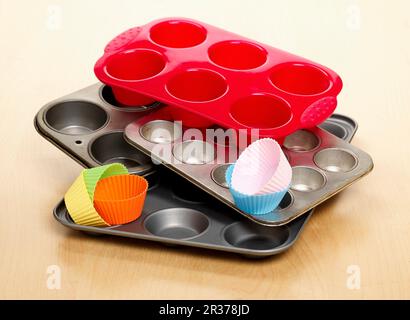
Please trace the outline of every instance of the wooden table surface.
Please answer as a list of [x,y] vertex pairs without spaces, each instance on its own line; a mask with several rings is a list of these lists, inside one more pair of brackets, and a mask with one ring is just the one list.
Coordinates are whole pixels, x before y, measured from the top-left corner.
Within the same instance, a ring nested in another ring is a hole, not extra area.
[[[1,154],[0,213],[0,298],[149,298],[214,298],[218,299],[245,298],[277,299],[344,298],[353,299],[372,298],[410,298],[410,171],[409,166],[410,80],[410,3],[406,0],[385,1],[381,0],[251,1],[134,1],[25,1],[0,0],[1,57],[0,62],[0,131]],[[371,154],[375,163],[374,172],[318,208],[294,247],[285,253],[274,258],[258,261],[244,259],[237,256],[184,248],[170,248],[148,242],[89,237],[65,228],[53,219],[52,210],[82,168],[38,135],[33,126],[33,115],[48,101],[96,82],[92,66],[102,52],[103,46],[114,36],[127,28],[165,16],[182,16],[195,18],[318,61],[337,71],[344,79],[344,88],[340,96],[338,111],[356,119],[360,126],[353,143]],[[54,290],[50,283],[50,265],[61,269],[61,287]]]

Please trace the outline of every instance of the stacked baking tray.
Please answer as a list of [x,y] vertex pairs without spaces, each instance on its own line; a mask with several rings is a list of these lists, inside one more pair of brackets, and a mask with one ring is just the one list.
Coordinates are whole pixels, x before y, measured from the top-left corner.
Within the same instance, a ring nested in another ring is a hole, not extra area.
[[[118,162],[125,164],[133,173],[146,176],[150,184],[143,213],[139,219],[129,224],[102,228],[82,226],[74,223],[69,216],[63,200],[54,208],[54,217],[62,224],[73,229],[93,234],[99,234],[148,240],[177,245],[182,245],[237,253],[253,257],[271,256],[287,250],[294,244],[313,211],[312,209],[277,226],[268,226],[240,214],[234,209],[214,197],[166,166],[153,164],[151,158],[127,142],[124,133],[125,127],[164,108],[157,102],[143,108],[122,108],[117,106],[110,87],[98,83],[48,103],[36,115],[34,124],[40,135],[85,167],[92,167],[107,163]],[[332,135],[315,136],[322,144],[326,143],[323,137],[340,140],[350,141],[357,130],[357,125],[355,121],[345,116],[335,114],[320,126]],[[291,190],[285,197],[278,210],[278,216],[295,202],[294,192],[300,192]],[[216,175],[212,169],[214,179],[223,180],[223,175]],[[313,134],[319,129],[315,129],[308,133]]]

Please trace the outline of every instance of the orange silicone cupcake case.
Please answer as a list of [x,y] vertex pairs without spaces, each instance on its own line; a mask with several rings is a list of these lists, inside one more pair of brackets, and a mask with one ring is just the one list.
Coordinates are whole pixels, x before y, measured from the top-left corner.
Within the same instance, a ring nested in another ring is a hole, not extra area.
[[102,218],[110,224],[112,225],[125,224],[133,221],[140,217],[143,208],[147,190],[148,188],[148,183],[143,177],[134,175],[119,175],[101,179],[98,183],[95,190],[94,199],[94,204],[95,208]]

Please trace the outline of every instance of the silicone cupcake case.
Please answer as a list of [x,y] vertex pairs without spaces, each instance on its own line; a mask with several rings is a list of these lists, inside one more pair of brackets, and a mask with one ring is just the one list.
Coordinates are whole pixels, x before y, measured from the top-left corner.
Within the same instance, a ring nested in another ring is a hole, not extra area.
[[[326,131],[318,127],[307,129],[299,130],[286,137],[282,148],[292,167],[292,180],[289,193],[291,200],[286,208],[278,209],[264,215],[251,215],[238,209],[226,183],[224,174],[229,166],[231,160],[236,161],[237,156],[240,152],[231,147],[222,145],[217,141],[207,138],[203,140],[183,140],[186,128],[179,128],[182,132],[175,135],[179,127],[171,127],[168,114],[165,108],[156,111],[131,123],[125,128],[125,137],[127,141],[143,152],[187,179],[200,188],[246,217],[257,223],[269,226],[277,226],[286,224],[334,195],[364,176],[372,170],[373,163],[371,158],[368,154]],[[152,130],[153,127],[162,129],[163,135],[170,138],[160,143],[152,138],[152,133],[159,130]],[[170,149],[170,152],[160,151]],[[329,127],[329,122],[324,125]]]
[[67,209],[75,223],[90,226],[94,226],[98,227],[109,226],[109,223],[103,219],[95,209],[93,204],[93,200],[88,192],[85,181],[83,171],[69,189],[65,195],[64,198]]
[[[66,227],[95,235],[108,235],[146,240],[237,253],[250,257],[262,257],[274,255],[289,249],[296,241],[313,210],[308,212],[284,226],[268,227],[257,224],[239,215],[233,210],[197,188],[177,174],[163,166],[155,166],[151,164],[151,159],[125,142],[123,135],[124,128],[132,120],[150,112],[149,109],[158,107],[157,102],[148,108],[135,108],[120,109],[114,99],[110,88],[99,83],[52,101],[42,108],[35,117],[34,124],[39,134],[72,158],[85,167],[94,167],[105,163],[122,162],[134,172],[145,177],[149,182],[150,187],[147,193],[143,213],[139,219],[129,224],[104,228],[85,226],[75,224],[68,213],[63,200],[54,208],[54,217]],[[335,114],[320,126],[347,141],[351,140],[357,129],[357,123],[349,117]],[[213,172],[213,177],[219,184],[224,185],[225,171],[223,167],[218,167]],[[292,197],[288,193],[280,205],[284,208],[292,202]],[[154,140],[163,141],[163,137],[156,136]]]
[[111,225],[125,224],[133,221],[139,218],[142,212],[148,186],[148,182],[142,176],[126,174],[108,177],[100,180],[97,185],[95,192],[94,205],[97,211],[102,218]]
[[[236,176],[232,171],[232,185],[235,190],[245,194],[256,194],[263,190],[265,186],[277,172],[282,155],[280,147],[274,139],[259,139],[253,143],[246,149],[240,155],[235,163]],[[248,182],[253,178],[252,183]]]
[[182,120],[184,125],[194,127],[206,127],[213,123],[225,128],[242,129],[249,131],[253,128],[260,130],[260,136],[272,137],[281,142],[285,136],[299,129],[313,127],[321,123],[333,113],[337,104],[337,96],[342,88],[342,81],[336,73],[328,68],[306,59],[201,22],[183,18],[165,18],[126,31],[114,39],[106,46],[104,54],[97,62],[94,69],[99,80],[113,88],[113,92],[117,100],[125,105],[136,105],[160,101],[172,107],[173,120]]
[[110,222],[105,219],[96,209],[94,205],[94,196],[97,184],[97,183],[101,178],[114,176],[128,174],[128,171],[123,164],[115,163],[117,164],[111,164],[89,169],[84,169],[66,193],[64,197],[65,203],[72,219],[78,224],[93,226],[109,226]]
[[252,214],[254,216],[263,215],[270,212],[278,207],[283,199],[287,193],[289,188],[287,187],[278,191],[268,193],[264,194],[254,194],[252,195],[244,194],[236,190],[232,186],[232,177],[233,173],[234,165],[230,165],[227,169],[225,175],[225,179],[229,188],[230,187],[230,192],[237,208],[241,210],[246,213]]

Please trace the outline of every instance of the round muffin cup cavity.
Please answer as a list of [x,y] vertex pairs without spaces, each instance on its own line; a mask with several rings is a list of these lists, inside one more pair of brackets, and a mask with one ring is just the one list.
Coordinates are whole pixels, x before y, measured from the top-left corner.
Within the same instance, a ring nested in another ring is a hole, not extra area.
[[331,88],[332,84],[327,73],[321,69],[315,66],[299,63],[286,63],[274,67],[271,71],[270,78],[271,83],[278,89],[291,94],[306,96],[318,95],[327,91]]
[[334,148],[329,148],[320,151],[314,155],[314,160],[315,164],[320,168],[326,171],[330,172],[339,173],[339,172],[344,173],[351,171],[356,167],[357,163],[357,157],[350,152],[342,149]]
[[289,104],[280,98],[267,94],[254,94],[236,101],[231,107],[230,112],[231,117],[240,124],[250,128],[269,129],[273,129],[281,127],[287,124],[292,119],[292,113]]
[[82,135],[91,133],[103,127],[108,121],[108,114],[100,107],[92,103],[84,101],[67,101],[58,103],[50,107],[45,113],[44,119],[47,125],[54,130],[60,133],[70,135]]
[[230,166],[231,164],[223,164],[214,168],[211,173],[211,177],[214,182],[220,186],[227,189],[229,188],[228,182],[226,180],[226,172]]
[[[117,80],[124,81],[139,81],[151,78],[159,74],[166,66],[165,58],[159,53],[155,51],[146,49],[133,49],[114,55],[107,60],[106,71],[109,76]],[[155,102],[153,98],[125,89],[121,87],[113,86],[112,89],[116,100],[121,104],[125,106],[142,106],[151,104]]]
[[206,231],[209,226],[209,220],[205,215],[198,211],[186,208],[171,208],[169,209],[164,209],[156,212],[148,216],[144,223],[145,228],[152,234],[160,237],[176,239],[187,239],[197,237]]
[[298,166],[300,167],[292,167],[292,176],[291,189],[296,191],[305,192],[312,192],[320,189],[326,184],[326,179],[324,175],[317,170],[309,167]]
[[342,126],[336,123],[332,122],[328,121],[330,122],[325,122],[319,125],[320,128],[329,132],[341,139],[345,140],[348,135],[348,131]]
[[173,154],[175,158],[185,164],[198,165],[204,164],[212,162],[215,158],[215,150],[214,145],[204,141],[198,140],[187,140],[183,142],[174,145],[173,150]]
[[192,22],[181,20],[170,20],[168,21],[161,22],[151,27],[150,32],[150,39],[158,45],[173,48],[186,48],[195,46],[200,44],[205,41],[207,36],[207,32],[205,28],[198,24]]
[[136,49],[132,50],[129,50],[113,56],[108,59],[106,69],[107,73],[112,77],[119,80],[130,81],[135,81],[147,79],[159,74],[164,69],[166,64],[163,56],[159,53],[155,51],[146,49]]
[[228,91],[228,86],[224,77],[218,73],[207,69],[189,69],[173,76],[166,85],[166,88],[169,94],[177,99],[192,102],[207,102],[215,100],[223,96]]
[[313,133],[307,130],[298,130],[285,138],[283,145],[285,148],[294,152],[303,152],[310,151],[318,147],[320,143],[319,138]]
[[275,228],[275,232],[272,232],[272,228],[259,225],[249,222],[237,222],[226,227],[223,233],[224,239],[231,245],[235,247],[254,250],[270,250],[278,247],[284,244],[289,237],[289,230],[285,227]]
[[150,142],[158,144],[166,144],[171,143],[181,138],[182,134],[182,127],[177,123],[169,121],[161,120],[155,120],[144,124],[140,129],[140,133],[143,138]]
[[92,142],[89,151],[92,157],[100,164],[119,163],[124,164],[128,168],[132,168],[151,163],[151,159],[147,156],[137,150],[125,141],[122,130],[105,134],[98,137]]
[[262,66],[267,61],[267,53],[265,49],[255,44],[248,42],[237,40],[233,40],[229,41],[225,41],[214,44],[208,50],[208,54],[211,61],[217,65],[225,68],[237,70],[247,70],[256,68]]

